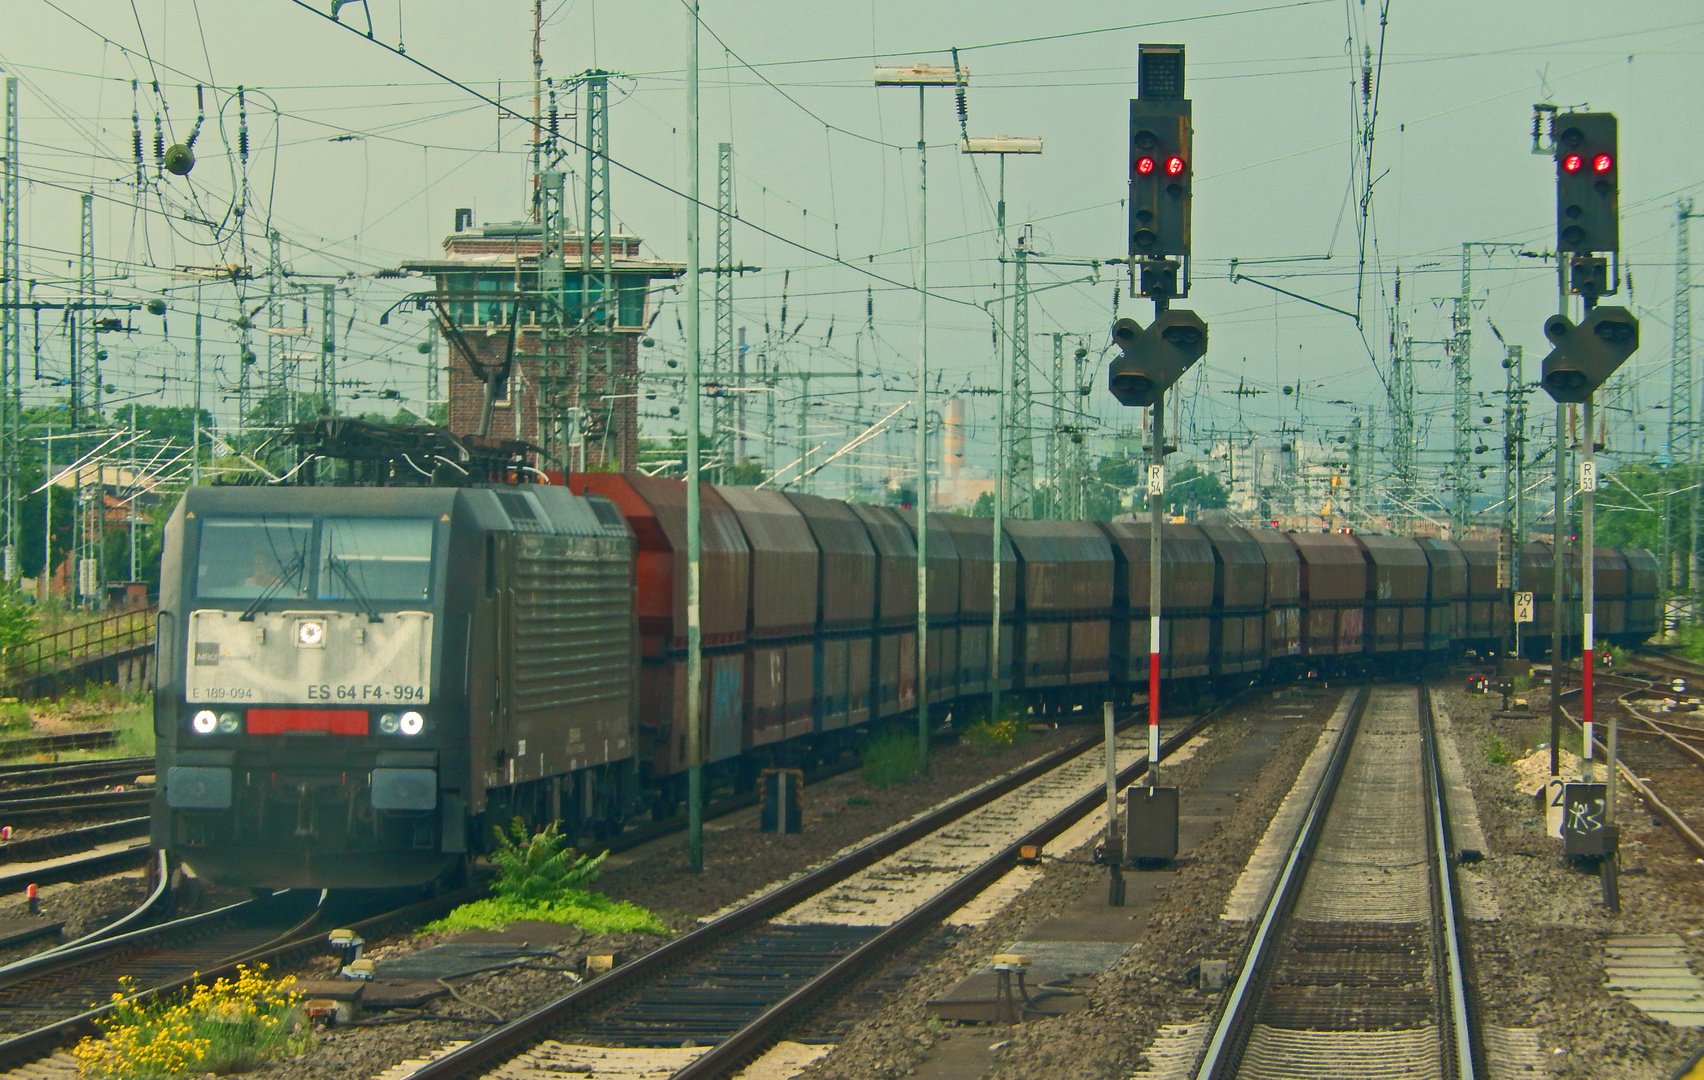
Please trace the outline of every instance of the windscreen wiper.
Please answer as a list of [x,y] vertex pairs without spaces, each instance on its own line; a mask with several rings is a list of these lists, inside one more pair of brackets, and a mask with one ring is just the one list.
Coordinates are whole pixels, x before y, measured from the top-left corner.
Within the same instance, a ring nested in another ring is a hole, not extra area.
[[348,560],[327,554],[327,566],[343,583],[351,599],[355,600],[367,617],[369,623],[379,623],[383,621],[376,608],[356,583],[353,576],[348,569]]
[[275,596],[288,584],[299,588],[307,567],[308,546],[305,542],[298,550],[292,566],[265,588],[251,603],[239,617],[239,621],[253,621],[260,607]]

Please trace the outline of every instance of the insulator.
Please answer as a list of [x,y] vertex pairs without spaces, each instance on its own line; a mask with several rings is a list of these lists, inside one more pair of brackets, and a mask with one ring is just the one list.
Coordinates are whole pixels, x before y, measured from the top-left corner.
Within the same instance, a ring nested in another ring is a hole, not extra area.
[[873,290],[867,287],[866,304],[866,313],[867,319],[873,321]]
[[558,107],[553,99],[549,107],[548,120],[548,129],[550,136],[554,139],[559,135],[559,118]]
[[139,166],[144,163],[144,148],[142,132],[140,126],[139,114],[133,111],[133,152],[135,163]]
[[246,120],[246,104],[244,88],[240,86],[237,89],[237,99],[239,107],[239,127],[238,140],[240,161],[247,163],[249,150],[249,138]]
[[1370,100],[1372,88],[1372,72],[1370,68],[1364,66],[1361,75],[1361,85],[1364,102]]
[[961,85],[956,88],[956,101],[957,113],[962,127],[968,120],[968,110],[966,89]]
[[1533,112],[1532,127],[1532,138],[1536,144],[1540,138],[1542,133],[1542,112],[1535,108]]
[[164,134],[160,116],[156,114],[155,120],[154,147],[154,157],[156,165],[163,165],[165,149]]

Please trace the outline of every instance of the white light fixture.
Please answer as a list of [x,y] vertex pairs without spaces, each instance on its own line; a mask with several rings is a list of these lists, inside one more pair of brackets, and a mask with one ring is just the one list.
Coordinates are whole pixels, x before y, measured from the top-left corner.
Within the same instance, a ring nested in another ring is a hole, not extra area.
[[949,86],[968,85],[968,68],[936,67],[921,65],[911,65],[898,67],[877,67],[874,71],[874,81],[876,85],[912,86]]

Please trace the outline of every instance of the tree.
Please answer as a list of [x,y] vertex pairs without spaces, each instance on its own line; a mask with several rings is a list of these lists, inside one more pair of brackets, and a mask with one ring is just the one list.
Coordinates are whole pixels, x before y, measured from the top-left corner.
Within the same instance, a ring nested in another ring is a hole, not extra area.
[[1222,509],[1228,505],[1228,494],[1215,475],[1205,472],[1194,462],[1190,460],[1167,477],[1164,503],[1168,514],[1189,516],[1189,510]]
[[[134,428],[154,439],[168,439],[187,447],[194,442],[194,422],[196,410],[188,406],[144,406],[126,405],[116,410],[112,418],[114,422]],[[200,413],[200,426],[204,433],[213,427],[212,413],[204,409]]]

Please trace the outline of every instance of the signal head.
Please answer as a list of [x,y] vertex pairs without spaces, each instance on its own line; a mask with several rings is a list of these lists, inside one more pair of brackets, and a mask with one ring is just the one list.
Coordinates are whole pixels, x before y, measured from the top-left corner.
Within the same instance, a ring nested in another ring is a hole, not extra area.
[[1546,337],[1553,343],[1558,344],[1565,339],[1574,328],[1572,321],[1565,316],[1559,314],[1552,316],[1546,320],[1543,326],[1543,331]]
[[1619,250],[1617,120],[1612,113],[1567,112],[1556,119],[1555,154],[1557,190],[1557,250],[1562,253],[1589,255]]
[[1127,354],[1131,351],[1138,335],[1143,332],[1143,327],[1133,319],[1125,318],[1119,318],[1113,325],[1112,332],[1115,343]]

